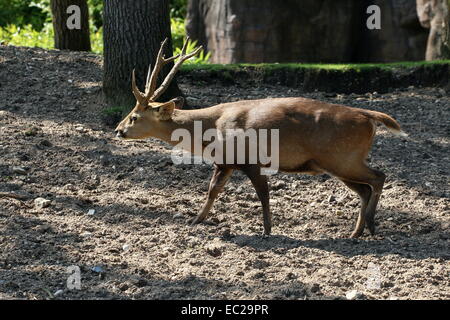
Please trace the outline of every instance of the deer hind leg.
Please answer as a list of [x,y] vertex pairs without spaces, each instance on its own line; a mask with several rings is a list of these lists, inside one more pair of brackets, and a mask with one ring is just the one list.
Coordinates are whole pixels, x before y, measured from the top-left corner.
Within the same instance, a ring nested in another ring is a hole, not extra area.
[[[385,174],[380,171],[369,168],[365,165],[361,165],[359,170],[352,170],[353,173],[344,177],[340,175],[341,179],[346,182],[356,183],[362,185],[368,185],[370,188],[370,196],[364,212],[361,210],[356,227],[351,236],[353,238],[359,237],[362,233],[364,229],[364,226],[367,226],[372,236],[375,232],[375,228],[374,219],[377,205],[380,198],[385,179],[386,178]],[[362,209],[364,209],[364,201],[362,201]]]
[[209,188],[207,199],[199,213],[197,217],[193,220],[192,224],[196,224],[200,223],[205,220],[209,213],[212,207],[215,200],[229,179],[233,171],[234,170],[229,168],[216,166],[210,183]]
[[357,238],[363,233],[366,222],[366,213],[368,205],[371,195],[372,191],[370,185],[363,184],[342,180],[345,185],[358,194],[361,200],[361,208],[355,228],[350,238]]
[[376,210],[382,191],[386,176],[383,172],[374,169],[370,169],[376,177],[371,180],[370,185],[372,189],[371,197],[370,198],[366,212],[366,224],[371,234],[374,235],[375,233],[375,225],[374,221]]
[[269,236],[271,233],[272,224],[269,203],[269,197],[268,180],[266,175],[261,175],[261,169],[258,165],[242,167],[242,171],[248,176],[252,183],[261,202],[262,206],[263,213],[264,235]]

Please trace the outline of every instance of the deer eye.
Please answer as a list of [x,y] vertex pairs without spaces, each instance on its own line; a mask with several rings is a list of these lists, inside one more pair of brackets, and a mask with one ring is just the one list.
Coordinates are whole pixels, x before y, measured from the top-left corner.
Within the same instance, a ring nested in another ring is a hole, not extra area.
[[138,117],[137,119],[137,116],[133,116],[130,118],[130,122],[133,123],[136,121],[137,121]]

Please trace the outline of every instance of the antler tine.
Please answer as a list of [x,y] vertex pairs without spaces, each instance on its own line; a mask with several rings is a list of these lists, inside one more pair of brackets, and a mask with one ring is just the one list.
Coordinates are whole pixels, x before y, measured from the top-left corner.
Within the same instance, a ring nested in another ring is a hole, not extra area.
[[133,68],[132,77],[132,90],[134,95],[136,99],[140,104],[144,104],[146,101],[145,97],[144,96],[138,88],[136,84],[135,68],[134,70]]
[[156,100],[167,90],[170,83],[173,79],[175,75],[183,63],[187,60],[198,54],[203,48],[204,47],[200,46],[194,50],[194,51],[187,55],[185,54],[187,46],[188,40],[188,38],[183,46],[182,53],[181,52],[180,58],[175,64],[171,71],[170,71],[161,85],[154,93],[149,99],[150,101],[154,101]]
[[151,62],[148,69],[148,71],[146,81],[145,91],[149,90],[148,89],[149,82],[151,74]]
[[146,87],[145,97],[148,99],[153,94],[156,89],[158,76],[163,66],[167,63],[167,59],[164,58],[164,50],[168,42],[168,38],[166,38],[162,43],[156,59],[155,65],[150,77],[151,78],[147,80]]
[[190,40],[190,37],[188,36],[186,36],[186,39],[184,43],[181,51],[181,55],[183,55],[183,57],[186,53],[187,47]]

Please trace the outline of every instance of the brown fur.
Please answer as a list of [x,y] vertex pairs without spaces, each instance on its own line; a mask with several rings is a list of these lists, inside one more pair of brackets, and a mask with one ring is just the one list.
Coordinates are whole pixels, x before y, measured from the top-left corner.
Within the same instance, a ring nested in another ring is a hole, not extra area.
[[[355,229],[351,236],[358,237],[362,234],[365,226],[374,234],[374,217],[377,204],[380,197],[385,178],[382,172],[368,168],[365,161],[370,150],[376,129],[374,122],[382,123],[394,132],[401,133],[400,125],[391,117],[383,113],[333,104],[302,98],[279,98],[275,99],[251,100],[223,104],[199,110],[179,110],[174,108],[173,103],[153,103],[146,107],[139,105],[120,123],[116,131],[123,137],[129,139],[140,139],[148,137],[155,137],[175,145],[170,139],[172,131],[182,127],[193,133],[193,121],[202,121],[204,131],[212,127],[222,131],[226,129],[280,129],[280,171],[292,173],[304,173],[315,174],[326,172],[338,178],[361,197],[361,209]],[[217,165],[211,182],[207,201],[193,223],[199,223],[206,218],[216,197],[235,169],[242,170],[251,180],[263,205],[264,229],[266,235],[271,233],[271,219],[267,181],[267,177],[260,175],[260,165]],[[133,115],[138,115],[139,121],[131,124],[128,119]]]

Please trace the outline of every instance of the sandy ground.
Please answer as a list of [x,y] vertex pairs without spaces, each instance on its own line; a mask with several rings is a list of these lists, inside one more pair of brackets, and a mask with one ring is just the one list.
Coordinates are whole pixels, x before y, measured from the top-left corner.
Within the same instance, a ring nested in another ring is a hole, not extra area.
[[[411,88],[386,94],[341,95],[321,92],[304,93],[282,86],[221,86],[213,83],[191,83],[180,78],[181,87],[187,95],[191,104],[205,106],[235,100],[284,96],[303,96],[385,112],[395,117],[409,134],[408,138],[395,137],[380,127],[371,154],[370,165],[385,172],[388,176],[377,214],[377,234],[356,240],[348,239],[355,223],[359,205],[358,197],[337,180],[326,175],[312,176],[278,174],[271,177],[271,204],[274,217],[273,236],[263,239],[260,204],[249,182],[237,172],[216,203],[209,221],[191,228],[186,221],[197,213],[204,200],[212,170],[210,165],[173,165],[170,158],[170,149],[165,143],[155,140],[125,142],[114,139],[112,129],[102,123],[101,59],[95,55],[0,46],[0,191],[27,196],[25,201],[0,196],[0,299],[343,299],[350,290],[358,290],[361,299],[450,299],[449,137],[450,101],[448,92],[439,88]],[[80,267],[81,290],[67,290],[68,266]],[[47,208],[38,209],[33,200],[39,197],[52,201]]]

